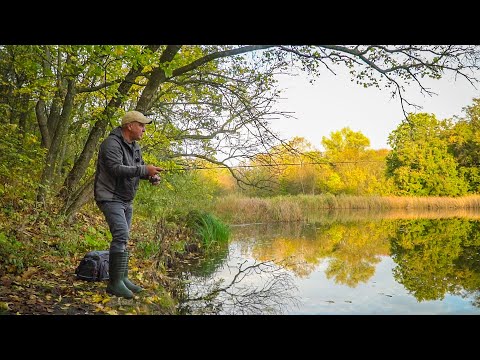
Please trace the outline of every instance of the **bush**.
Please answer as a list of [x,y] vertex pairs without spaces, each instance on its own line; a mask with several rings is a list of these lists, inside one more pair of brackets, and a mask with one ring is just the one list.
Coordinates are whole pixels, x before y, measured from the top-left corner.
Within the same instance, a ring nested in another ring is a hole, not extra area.
[[209,209],[212,203],[213,195],[213,191],[209,184],[203,183],[195,173],[190,172],[184,173],[168,173],[162,174],[162,180],[158,186],[152,187],[147,181],[141,181],[140,186],[135,201],[135,210],[139,216],[151,219],[155,222],[162,218],[166,218],[174,214],[187,214],[189,211],[197,209]]
[[28,134],[24,136],[19,132],[16,125],[7,124],[2,127],[3,134],[0,137],[0,185],[0,196],[2,208],[10,209],[24,207],[28,208],[32,206],[34,202],[38,183],[43,167],[38,165],[44,162],[45,149],[41,148],[39,140],[34,135]]
[[11,273],[19,274],[25,269],[26,265],[26,261],[23,256],[26,255],[24,251],[25,249],[21,242],[19,242],[16,238],[8,236],[2,232],[0,232],[0,257],[2,260],[0,263],[0,274],[4,272]]

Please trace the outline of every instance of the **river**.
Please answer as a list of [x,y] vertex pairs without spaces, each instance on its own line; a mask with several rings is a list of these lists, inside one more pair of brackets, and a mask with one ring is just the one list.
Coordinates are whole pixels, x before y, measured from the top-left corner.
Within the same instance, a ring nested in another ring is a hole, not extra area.
[[396,314],[400,315],[419,314],[480,314],[480,217],[478,212],[421,212],[371,213],[350,211],[322,214],[312,217],[313,221],[302,223],[248,224],[232,226],[232,235],[229,243],[183,274],[187,282],[187,296],[180,306],[181,312],[189,314],[268,314],[317,315]]

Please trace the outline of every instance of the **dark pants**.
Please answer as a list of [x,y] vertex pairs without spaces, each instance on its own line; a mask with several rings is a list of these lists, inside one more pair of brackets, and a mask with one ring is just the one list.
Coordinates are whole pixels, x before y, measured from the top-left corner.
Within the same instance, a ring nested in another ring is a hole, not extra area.
[[126,250],[127,242],[129,238],[129,232],[131,225],[133,210],[132,202],[129,203],[116,201],[104,201],[96,203],[104,215],[109,226],[110,231],[112,235],[112,241],[110,247],[110,253],[116,253],[123,252]]

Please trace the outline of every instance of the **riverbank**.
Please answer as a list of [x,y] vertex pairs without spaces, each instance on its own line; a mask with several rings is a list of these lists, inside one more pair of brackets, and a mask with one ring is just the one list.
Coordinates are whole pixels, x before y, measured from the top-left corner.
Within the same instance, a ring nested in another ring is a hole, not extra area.
[[[156,220],[151,213],[147,216],[135,215],[132,227],[130,243],[131,258],[129,276],[146,290],[130,300],[109,296],[105,291],[107,282],[87,282],[75,279],[74,271],[83,256],[87,251],[108,249],[110,236],[103,218],[94,205],[85,207],[71,223],[40,209],[30,208],[19,210],[4,208],[0,216],[0,314],[37,315],[51,314],[58,315],[133,314],[176,314],[177,303],[182,294],[181,283],[175,274],[176,264],[187,265],[198,257],[198,246],[184,227]],[[418,216],[418,211],[408,213],[412,209],[422,210],[422,216],[440,217],[445,216],[457,216],[464,217],[466,212],[480,210],[480,195],[457,198],[376,197],[334,196],[322,195],[314,196],[301,195],[270,198],[251,198],[229,197],[217,199],[215,213],[224,223],[235,224],[259,222],[300,221],[311,221],[317,213],[336,217],[332,220],[349,219],[344,210],[349,209],[351,218],[355,218],[359,210],[368,210],[373,215],[382,216],[386,213],[393,217]]]
[[107,281],[95,282],[89,282],[77,279],[75,275],[75,269],[83,255],[77,254],[71,258],[65,258],[46,251],[42,256],[43,260],[42,266],[36,265],[30,266],[20,274],[10,273],[4,273],[0,278],[0,315],[48,315],[86,315],[107,314],[111,315],[170,314],[175,314],[175,300],[168,291],[174,285],[174,279],[169,277],[168,273],[162,274],[154,270],[155,265],[152,261],[138,260],[134,255],[130,262],[130,279],[145,289],[132,299],[126,299],[106,294]]
[[10,213],[8,217],[4,212],[0,214],[0,255],[2,260],[0,264],[0,315],[94,315],[99,314],[124,315],[153,314],[157,315],[176,314],[177,298],[181,291],[181,286],[175,275],[177,266],[184,265],[198,257],[199,246],[195,246],[195,240],[186,228],[172,224],[159,223],[155,226],[139,216],[133,221],[130,248],[129,279],[143,287],[143,291],[130,300],[108,295],[105,290],[108,281],[90,282],[76,279],[75,270],[85,253],[92,250],[101,250],[108,249],[110,239],[104,220],[94,207],[87,207],[83,213],[79,213],[71,224],[57,217],[32,211],[28,214]]

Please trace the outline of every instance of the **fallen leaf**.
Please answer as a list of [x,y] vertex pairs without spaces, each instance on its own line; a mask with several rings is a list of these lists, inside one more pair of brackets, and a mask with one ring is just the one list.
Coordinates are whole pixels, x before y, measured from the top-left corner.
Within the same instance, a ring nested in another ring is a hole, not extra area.
[[94,303],[103,302],[103,298],[102,295],[98,294],[94,294],[92,297],[92,300]]
[[26,271],[22,274],[22,279],[25,280],[31,277],[34,273],[38,272],[38,268],[34,267],[28,267]]

